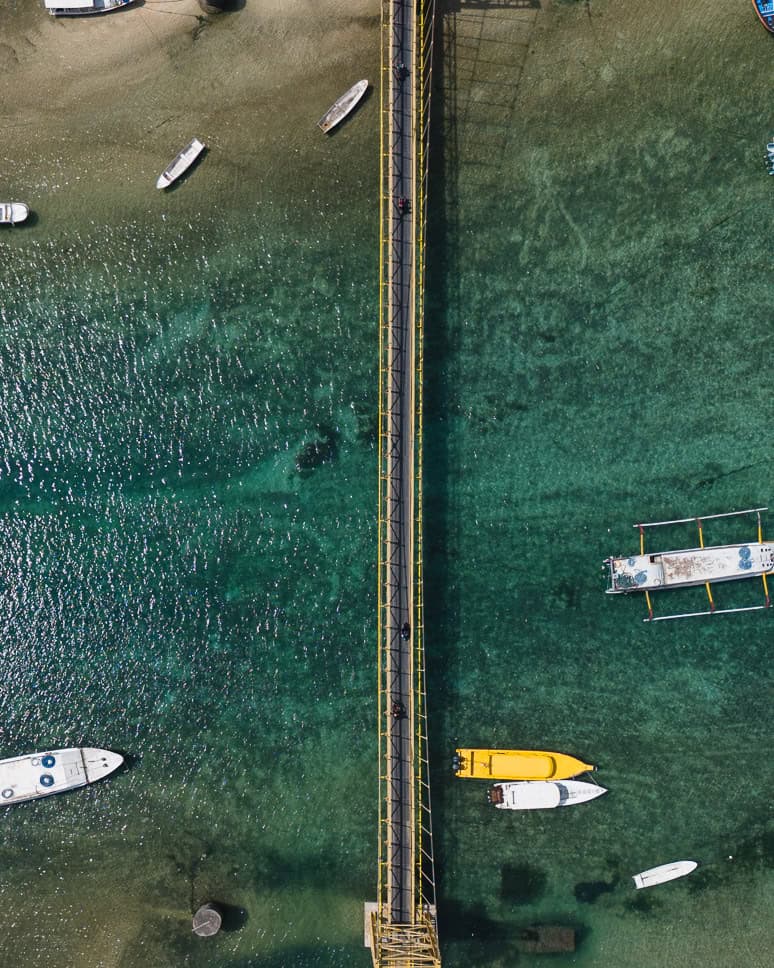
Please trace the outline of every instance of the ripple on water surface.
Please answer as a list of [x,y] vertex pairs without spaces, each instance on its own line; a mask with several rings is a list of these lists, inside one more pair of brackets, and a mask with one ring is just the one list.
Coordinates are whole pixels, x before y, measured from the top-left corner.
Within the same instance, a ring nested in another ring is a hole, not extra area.
[[[7,811],[0,894],[19,918],[9,945],[32,942],[22,916],[59,923],[62,964],[88,942],[106,963],[147,964],[148,944],[158,965],[188,959],[190,905],[214,891],[233,906],[232,921],[245,929],[228,933],[218,956],[317,944],[297,917],[299,906],[329,908],[330,944],[351,936],[349,893],[363,893],[371,819],[341,808],[370,760],[371,672],[358,658],[371,634],[373,600],[371,496],[372,434],[374,339],[372,289],[342,284],[342,247],[325,234],[303,247],[286,228],[269,240],[248,217],[228,243],[203,219],[179,236],[163,223],[152,230],[136,224],[75,236],[67,247],[32,243],[9,251],[1,277],[3,342],[0,352],[0,501],[3,674],[0,681],[2,755],[59,745],[100,744],[126,753],[128,770],[89,790]],[[352,751],[335,784],[318,775],[317,763],[343,743]],[[135,946],[140,932],[149,931],[145,948]]]

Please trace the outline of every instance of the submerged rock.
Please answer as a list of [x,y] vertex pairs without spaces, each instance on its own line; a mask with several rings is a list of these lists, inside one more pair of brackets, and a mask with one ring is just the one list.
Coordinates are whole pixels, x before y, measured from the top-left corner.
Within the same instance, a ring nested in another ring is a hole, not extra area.
[[574,890],[575,898],[582,903],[593,903],[602,895],[613,891],[616,881],[614,880],[609,883],[605,881],[599,880],[600,881],[581,882],[577,883]]
[[321,438],[306,444],[296,457],[296,469],[302,472],[314,469],[327,462],[332,461],[336,457],[338,441],[338,433],[333,430],[327,430]]

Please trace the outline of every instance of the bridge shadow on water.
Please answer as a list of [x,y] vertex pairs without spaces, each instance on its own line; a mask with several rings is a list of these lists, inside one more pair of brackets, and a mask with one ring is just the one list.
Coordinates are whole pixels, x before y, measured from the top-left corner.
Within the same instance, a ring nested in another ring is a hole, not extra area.
[[[456,583],[464,580],[464,567],[457,561],[455,489],[461,471],[454,463],[453,437],[464,424],[466,389],[453,375],[471,372],[469,361],[460,358],[460,334],[466,315],[465,274],[466,246],[476,243],[470,234],[486,223],[487,215],[500,204],[500,175],[512,137],[517,137],[516,106],[531,34],[541,9],[541,0],[436,0],[430,140],[424,336],[424,431],[423,435],[424,597],[428,684],[429,735],[440,940],[443,949],[450,944],[472,964],[516,964],[519,960],[517,927],[492,919],[484,904],[469,898],[460,900],[461,886],[452,884],[446,872],[454,868],[455,845],[450,834],[451,788],[451,760],[455,745],[468,738],[457,735],[455,723],[466,700],[458,681],[464,662],[462,641],[475,636],[475,631],[466,628]],[[463,225],[464,197],[478,191],[475,226]]]

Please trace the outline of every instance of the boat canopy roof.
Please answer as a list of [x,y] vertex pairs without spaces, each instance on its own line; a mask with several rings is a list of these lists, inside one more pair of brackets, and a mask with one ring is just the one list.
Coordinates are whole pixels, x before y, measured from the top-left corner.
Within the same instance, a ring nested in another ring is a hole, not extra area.
[[503,805],[513,808],[525,809],[548,808],[560,805],[562,788],[558,783],[539,783],[523,782],[523,783],[503,784]]

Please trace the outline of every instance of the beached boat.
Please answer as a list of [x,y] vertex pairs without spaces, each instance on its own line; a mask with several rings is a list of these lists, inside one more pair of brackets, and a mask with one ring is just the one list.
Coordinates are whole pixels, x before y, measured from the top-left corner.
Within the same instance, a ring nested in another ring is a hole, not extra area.
[[588,764],[577,758],[566,754],[548,751],[476,749],[465,748],[456,750],[453,760],[453,768],[457,777],[496,780],[531,780],[538,781],[566,779],[595,769],[594,765]]
[[157,189],[163,189],[168,187],[182,175],[194,162],[206,147],[204,143],[195,137],[175,158],[158,178],[156,184]]
[[0,804],[9,805],[66,791],[98,781],[116,770],[123,762],[123,756],[107,750],[91,748],[67,748],[24,755],[0,761]]
[[685,876],[697,868],[698,864],[694,861],[678,861],[655,867],[634,875],[633,878],[636,888],[639,889],[652,886]]
[[774,0],[752,0],[756,13],[766,29],[774,34]]
[[366,93],[368,86],[368,80],[360,80],[347,91],[338,99],[317,123],[323,132],[328,133],[344,119],[347,115],[351,113]]
[[488,801],[499,809],[518,810],[547,809],[578,804],[597,798],[608,791],[597,784],[573,780],[562,781],[528,781],[500,783],[493,785],[488,794]]
[[24,203],[16,202],[10,203],[0,203],[0,224],[17,224],[25,221],[29,214],[29,207]]
[[104,13],[130,4],[135,0],[44,0],[44,6],[52,16],[75,16]]
[[[755,508],[743,511],[635,525],[640,531],[640,554],[608,558],[603,562],[608,568],[608,594],[627,594],[640,591],[645,593],[648,601],[649,619],[653,619],[649,593],[668,589],[705,586],[711,609],[707,612],[693,612],[660,618],[674,618],[726,612],[747,611],[770,607],[767,576],[774,571],[774,542],[763,541],[760,513],[768,508]],[[765,594],[765,605],[719,610],[715,608],[711,584],[751,577],[762,577]],[[707,520],[757,514],[757,540],[736,544],[705,546],[703,525]],[[698,529],[699,546],[673,551],[646,553],[644,545],[645,529],[696,522]]]

